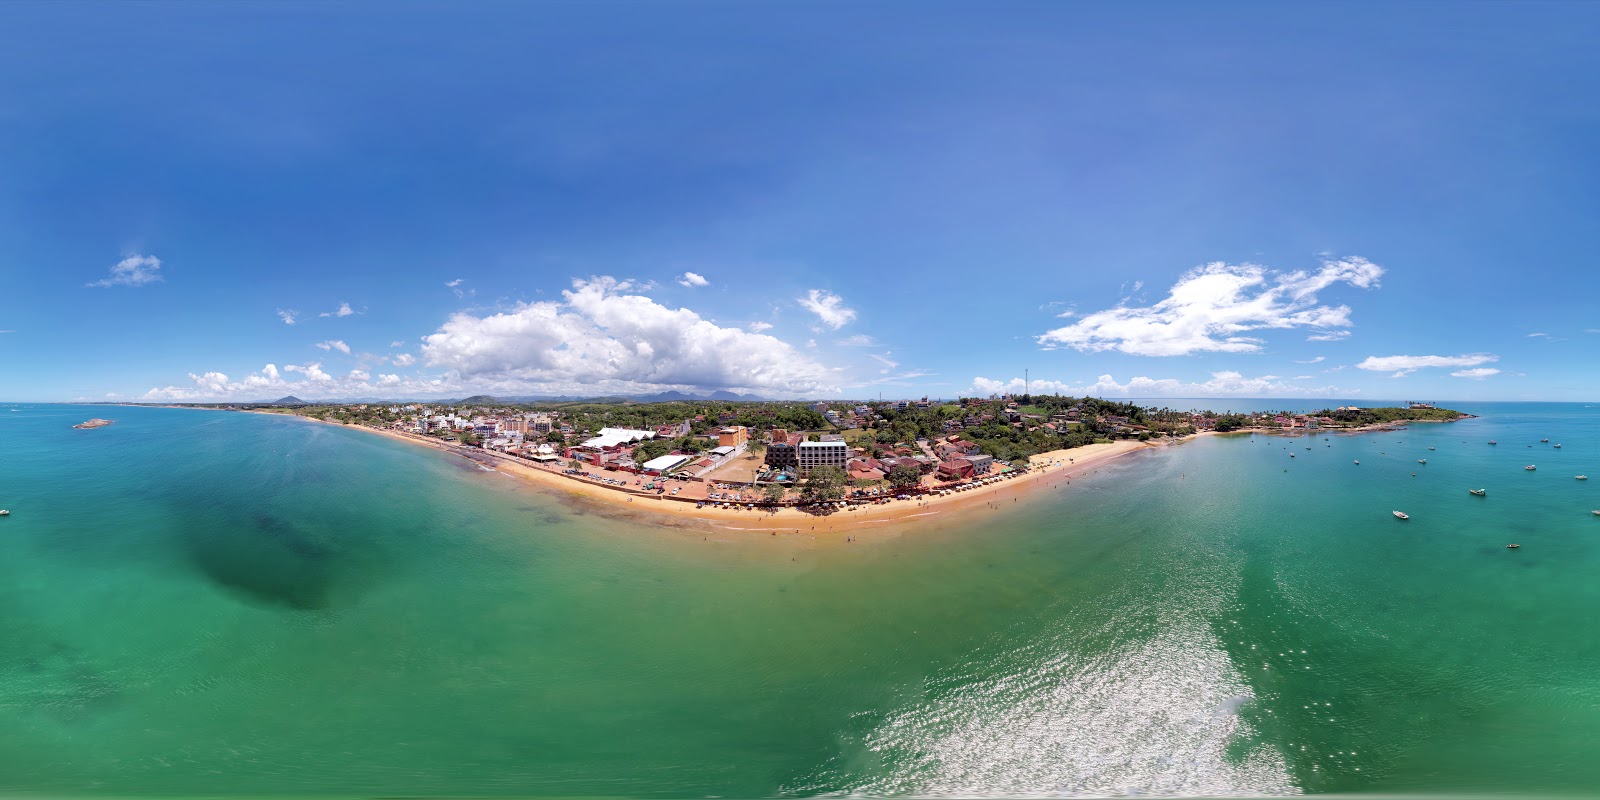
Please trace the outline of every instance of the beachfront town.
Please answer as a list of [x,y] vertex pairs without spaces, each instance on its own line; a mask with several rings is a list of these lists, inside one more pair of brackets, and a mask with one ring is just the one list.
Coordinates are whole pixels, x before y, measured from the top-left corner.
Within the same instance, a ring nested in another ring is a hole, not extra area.
[[863,503],[966,490],[1026,473],[1035,455],[1117,440],[1175,439],[1206,431],[1303,432],[1360,427],[1418,419],[1453,418],[1457,413],[1416,402],[1405,408],[1365,409],[1347,405],[1312,414],[1276,413],[1236,414],[1154,408],[1103,399],[1048,396],[993,396],[945,401],[927,399],[863,402],[626,402],[509,403],[482,396],[452,403],[293,405],[274,409],[334,422],[357,424],[530,467],[618,490],[699,504],[775,507]]

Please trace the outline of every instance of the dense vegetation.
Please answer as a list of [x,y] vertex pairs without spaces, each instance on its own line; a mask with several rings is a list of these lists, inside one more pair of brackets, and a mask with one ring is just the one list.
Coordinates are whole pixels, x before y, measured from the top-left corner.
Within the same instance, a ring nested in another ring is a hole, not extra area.
[[1353,426],[1360,426],[1407,421],[1453,421],[1468,416],[1458,411],[1442,408],[1412,408],[1385,407],[1381,408],[1364,408],[1357,410],[1337,410],[1325,409],[1315,415],[1328,417],[1342,424]]

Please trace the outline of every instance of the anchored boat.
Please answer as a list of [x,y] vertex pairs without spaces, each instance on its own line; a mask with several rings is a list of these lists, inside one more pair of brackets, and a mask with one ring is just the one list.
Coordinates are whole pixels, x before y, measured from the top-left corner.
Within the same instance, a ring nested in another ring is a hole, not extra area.
[[1537,466],[1531,464],[1524,467],[1525,471],[1535,471]]
[[1409,515],[1404,512],[1397,510],[1392,511],[1392,513],[1395,517],[1401,520],[1409,520]]
[[1486,489],[1469,489],[1469,494],[1477,496],[1486,496]]

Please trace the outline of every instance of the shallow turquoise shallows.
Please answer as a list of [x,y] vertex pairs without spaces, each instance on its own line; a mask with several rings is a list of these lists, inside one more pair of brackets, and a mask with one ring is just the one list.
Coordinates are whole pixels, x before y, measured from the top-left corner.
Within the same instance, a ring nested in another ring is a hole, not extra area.
[[[1582,404],[1467,405],[1482,418],[1365,435],[1216,437],[1128,457],[1003,509],[943,517],[898,536],[867,529],[853,542],[682,531],[603,518],[461,460],[359,431],[266,415],[151,408],[0,406],[0,564],[0,795],[631,795],[650,796],[985,793],[1593,792],[1600,780],[1600,516],[1600,409]],[[69,427],[94,415],[118,420],[98,431]]]

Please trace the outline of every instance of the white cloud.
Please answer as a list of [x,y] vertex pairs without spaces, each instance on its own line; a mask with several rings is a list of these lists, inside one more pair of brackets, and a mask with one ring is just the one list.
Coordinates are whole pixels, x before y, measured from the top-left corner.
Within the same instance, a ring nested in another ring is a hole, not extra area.
[[393,363],[398,367],[408,367],[416,363],[416,359],[412,354],[406,353],[402,353],[393,357]]
[[1298,360],[1293,363],[1302,364],[1312,364],[1324,362],[1325,357],[1319,356],[1309,360]]
[[[193,402],[232,400],[263,401],[290,394],[307,399],[333,399],[369,393],[373,385],[366,370],[354,370],[341,379],[322,371],[320,362],[301,365],[286,365],[281,370],[273,363],[237,382],[220,372],[189,373],[190,385],[154,388],[143,394],[141,400]],[[465,387],[444,379],[406,379],[394,374],[380,375],[376,384],[400,397],[415,397],[459,395]],[[290,376],[302,376],[294,381]]]
[[1473,368],[1451,372],[1450,376],[1477,380],[1481,380],[1500,373],[1500,370],[1493,368]]
[[452,288],[455,288],[461,285],[463,281],[463,279],[458,278],[453,280],[445,282],[445,286]]
[[874,347],[878,346],[878,342],[874,337],[863,334],[854,335],[835,340],[835,344],[843,346],[856,347]]
[[278,309],[276,313],[283,323],[287,325],[296,325],[298,312],[291,309]]
[[391,342],[389,346],[392,348],[402,347],[405,343],[399,340],[396,340]]
[[1075,323],[1043,333],[1037,341],[1048,348],[1069,347],[1084,351],[1114,350],[1135,355],[1170,356],[1204,352],[1258,352],[1263,340],[1242,334],[1254,330],[1308,328],[1316,332],[1312,338],[1348,336],[1350,307],[1320,305],[1316,293],[1338,282],[1365,289],[1377,286],[1384,268],[1360,258],[1335,261],[1324,261],[1321,269],[1313,273],[1302,271],[1279,273],[1253,264],[1235,265],[1216,262],[1192,270],[1178,279],[1166,298],[1149,307],[1118,306],[1084,316]]
[[[1092,384],[1074,386],[1065,382],[1037,379],[1026,382],[1027,389],[1036,394],[1055,394],[1077,396],[1155,397],[1257,397],[1302,396],[1316,397],[1349,396],[1353,391],[1331,386],[1310,387],[1286,383],[1272,375],[1249,378],[1236,371],[1211,372],[1211,379],[1203,382],[1186,382],[1175,379],[1133,378],[1126,383],[1118,383],[1111,374],[1102,375]],[[992,394],[1023,393],[1025,382],[1023,378],[1015,378],[1005,381],[976,377],[966,394],[970,396],[986,396]]]
[[1550,337],[1550,334],[1542,332],[1536,332],[1530,333],[1525,335],[1530,338],[1539,337]]
[[805,297],[797,300],[800,306],[817,315],[823,324],[837,330],[855,320],[857,313],[854,309],[844,306],[842,298],[825,290],[811,289]]
[[709,281],[704,277],[696,273],[687,271],[677,278],[677,283],[686,287],[703,287],[708,285]]
[[1386,372],[1393,372],[1392,377],[1402,377],[1423,368],[1474,367],[1499,360],[1497,355],[1482,353],[1457,356],[1405,356],[1369,357],[1354,366],[1364,370]]
[[835,390],[829,370],[776,337],[717,325],[686,308],[670,309],[647,297],[625,293],[630,285],[607,276],[573,281],[573,288],[562,292],[562,300],[523,304],[514,310],[480,318],[464,312],[454,315],[435,333],[424,337],[423,357],[430,366],[444,368],[464,380],[506,384],[532,391],[618,393],[672,389],[712,389],[747,390],[789,395],[816,394]]
[[160,259],[153,256],[135,254],[126,257],[111,267],[108,277],[88,284],[89,287],[108,287],[121,285],[130,286],[140,286],[164,280],[159,273],[162,263]]
[[894,361],[888,358],[887,353],[883,355],[871,354],[866,354],[868,358],[876,361],[884,367],[880,372],[887,373],[899,366],[899,362]]
[[335,380],[332,376],[322,370],[320,362],[313,362],[303,365],[288,365],[284,367],[285,372],[304,374],[308,380],[316,382],[326,382]]
[[1351,335],[1351,331],[1347,330],[1340,330],[1338,331],[1331,331],[1313,334],[1307,336],[1307,341],[1329,342],[1340,341],[1347,338]]
[[808,339],[805,345],[808,348],[817,348],[817,342],[813,339]]
[[353,310],[348,302],[343,302],[336,310],[328,312],[323,312],[318,315],[321,317],[346,317],[358,313]]
[[314,346],[326,351],[337,350],[348,355],[351,351],[350,347],[342,340],[326,340],[326,341],[315,343]]
[[746,326],[749,331],[753,333],[761,333],[771,329],[775,326],[770,323],[761,321],[751,323]]
[[1585,329],[1585,333],[1594,334],[1600,334],[1600,328],[1589,328]]

